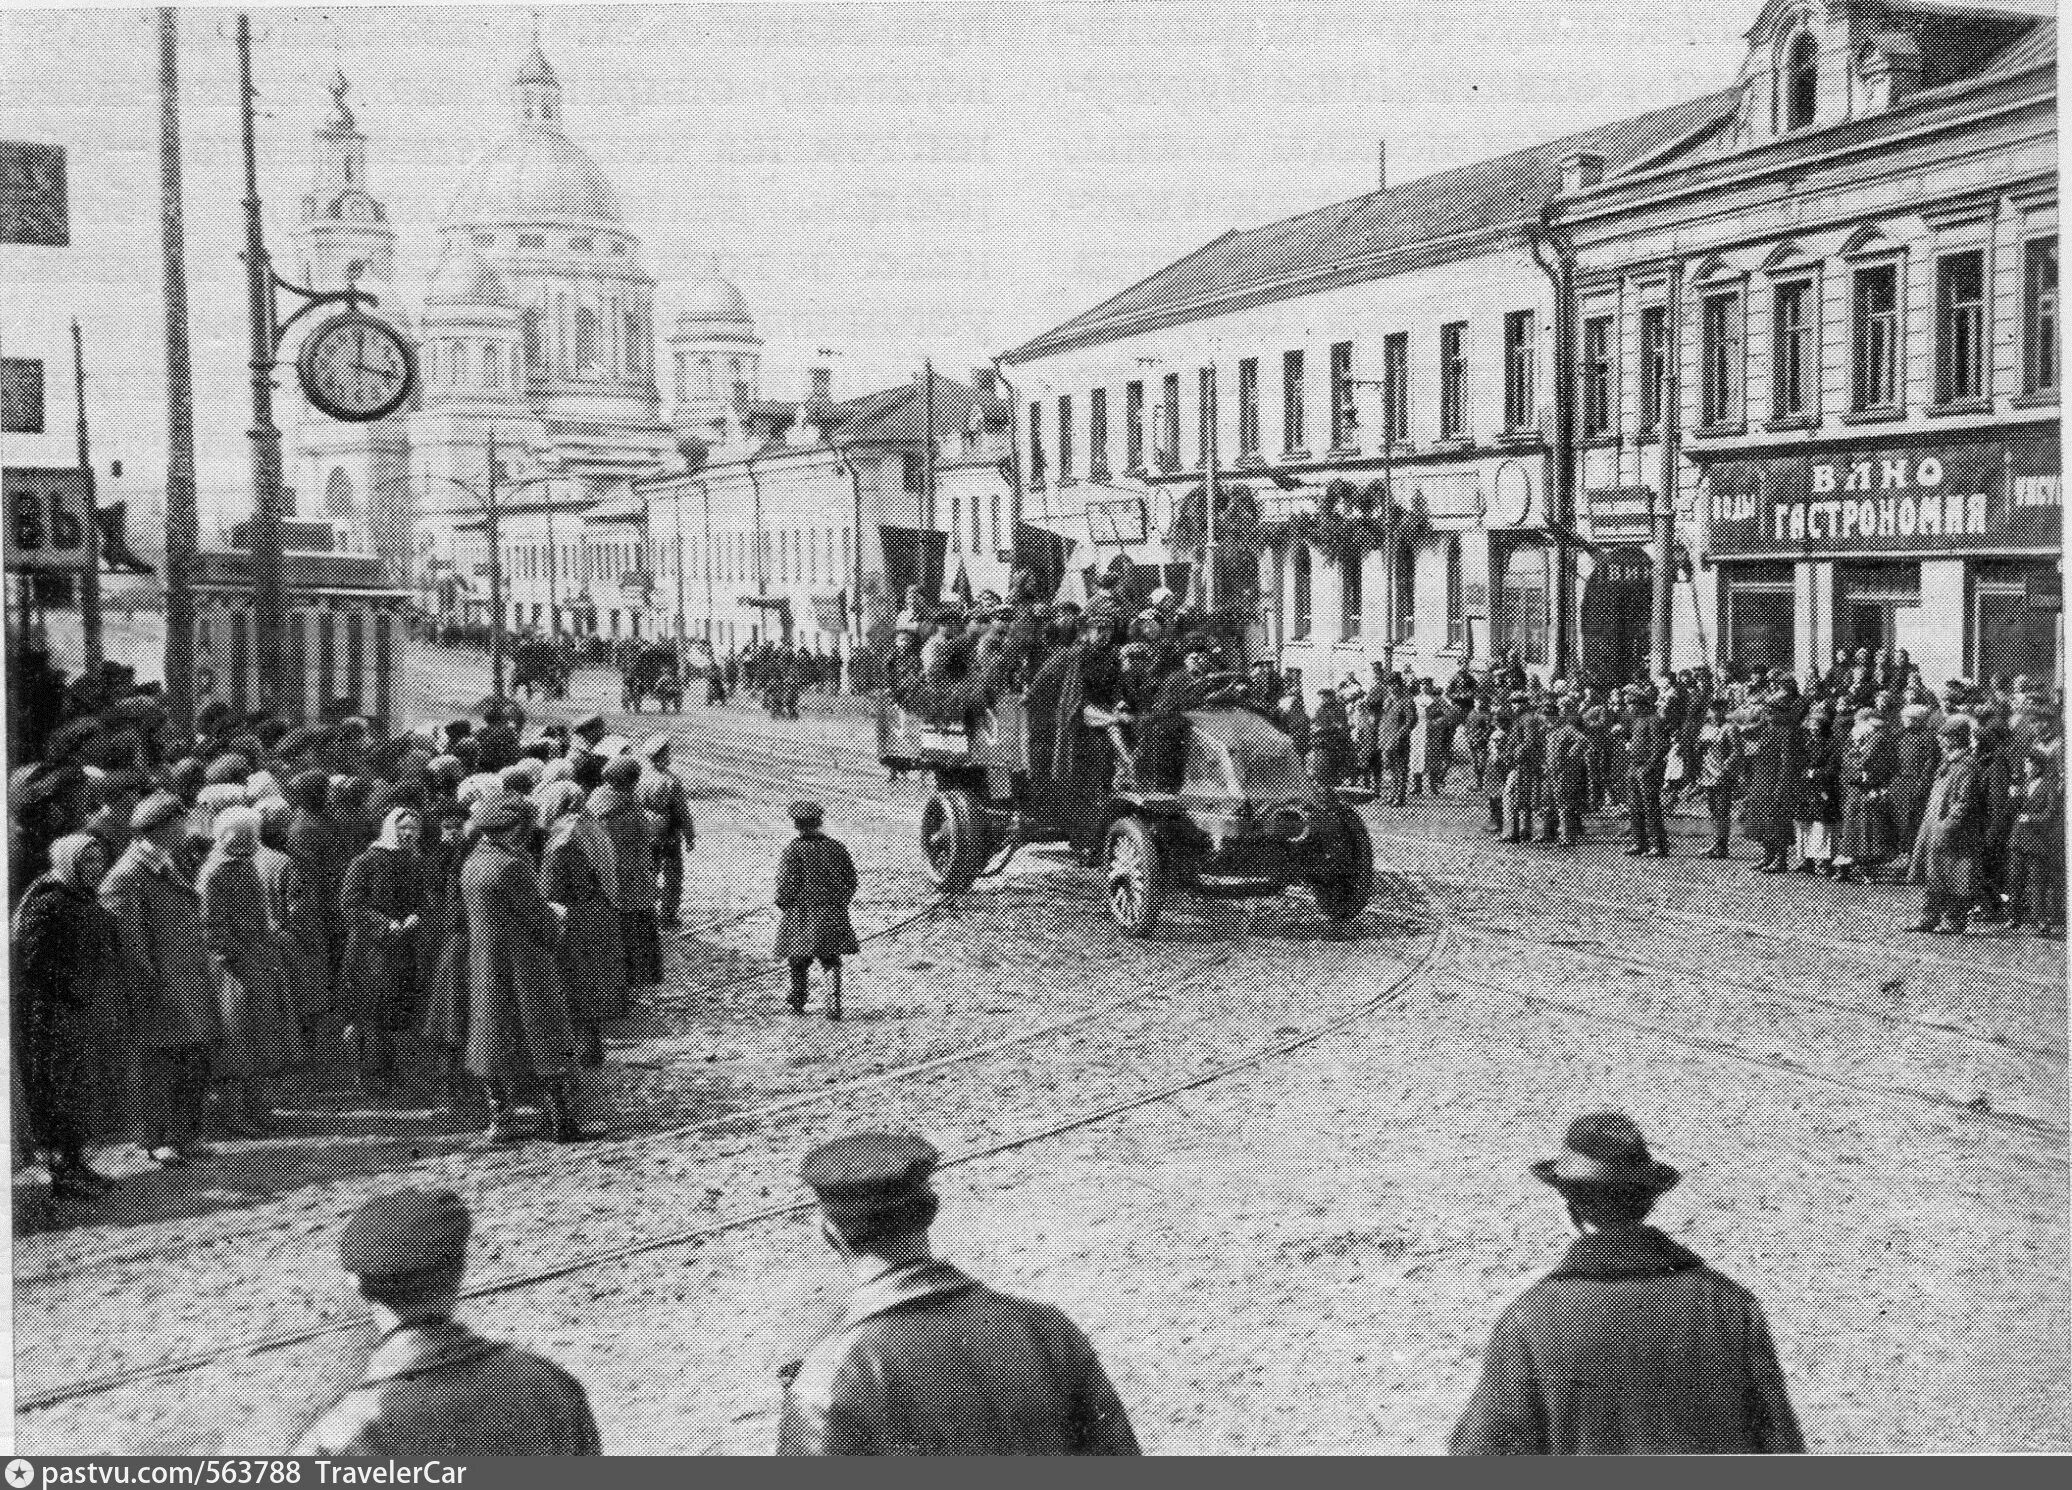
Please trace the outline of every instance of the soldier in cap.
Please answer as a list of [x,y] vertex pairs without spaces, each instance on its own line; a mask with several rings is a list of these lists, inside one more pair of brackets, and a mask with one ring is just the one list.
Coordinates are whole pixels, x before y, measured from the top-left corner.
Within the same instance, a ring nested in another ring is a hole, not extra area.
[[369,1307],[378,1341],[356,1382],[301,1435],[291,1452],[298,1456],[387,1458],[450,1455],[455,1457],[588,1456],[603,1452],[585,1389],[568,1372],[541,1356],[476,1334],[453,1318],[464,1275],[472,1217],[462,1198],[448,1190],[406,1189],[370,1199],[351,1217],[340,1239],[341,1262]]
[[1484,1354],[1481,1380],[1453,1434],[1452,1453],[1463,1455],[1799,1453],[1804,1444],[1762,1308],[1753,1295],[1645,1221],[1653,1205],[1681,1179],[1676,1169],[1653,1158],[1637,1125],[1621,1112],[1581,1116],[1571,1125],[1562,1154],[1531,1166],[1534,1174],[1561,1194],[1578,1236],[1559,1265],[1503,1311]]
[[929,1181],[940,1155],[927,1141],[907,1134],[870,1132],[839,1138],[806,1156],[800,1174],[820,1202],[822,1236],[851,1273],[852,1290],[843,1313],[801,1359],[784,1367],[785,1392],[778,1447],[779,1456],[954,1455],[1135,1455],[1140,1451],[1126,1412],[1086,1336],[1055,1306],[998,1294],[931,1253],[928,1232],[940,1205]]
[[794,802],[788,811],[798,834],[784,849],[779,859],[774,900],[781,913],[775,947],[775,958],[788,964],[790,976],[788,1004],[793,1014],[803,1014],[807,1004],[809,964],[817,960],[827,975],[825,1010],[828,1020],[842,1019],[842,957],[860,950],[848,912],[859,882],[847,847],[822,832],[823,808],[815,801]]

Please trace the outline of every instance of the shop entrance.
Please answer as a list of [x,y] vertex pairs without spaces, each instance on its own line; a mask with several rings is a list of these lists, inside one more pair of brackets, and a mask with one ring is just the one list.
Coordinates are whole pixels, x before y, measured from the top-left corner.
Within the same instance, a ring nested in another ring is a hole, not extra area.
[[1980,564],[1976,573],[1973,595],[1974,674],[1981,680],[1995,677],[2045,679],[2055,678],[2058,667],[2058,612],[2031,604],[2031,593],[2046,590],[2057,566],[2047,562]]
[[1895,610],[1919,608],[1921,601],[1920,565],[1916,562],[1837,565],[1836,587],[1835,648],[1851,654],[1864,649],[1874,654],[1895,649],[1899,644]]
[[1636,547],[1611,548],[1600,555],[1585,588],[1580,617],[1583,666],[1604,686],[1627,683],[1646,668],[1649,654],[1653,568],[1651,557]]

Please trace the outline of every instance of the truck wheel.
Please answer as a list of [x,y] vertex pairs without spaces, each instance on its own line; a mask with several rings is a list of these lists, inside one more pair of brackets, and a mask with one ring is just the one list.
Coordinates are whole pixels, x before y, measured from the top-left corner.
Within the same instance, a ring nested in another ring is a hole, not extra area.
[[1325,917],[1335,922],[1348,920],[1366,908],[1371,901],[1374,885],[1374,854],[1371,840],[1363,819],[1352,808],[1340,807],[1337,859],[1328,874],[1311,881],[1312,895]]
[[1138,818],[1124,816],[1110,827],[1106,840],[1107,896],[1111,914],[1127,936],[1145,938],[1152,935],[1160,918],[1169,888],[1162,849],[1154,832]]
[[970,888],[985,863],[987,842],[982,812],[970,792],[953,787],[931,795],[922,811],[921,833],[924,862],[930,879],[944,895],[958,895]]

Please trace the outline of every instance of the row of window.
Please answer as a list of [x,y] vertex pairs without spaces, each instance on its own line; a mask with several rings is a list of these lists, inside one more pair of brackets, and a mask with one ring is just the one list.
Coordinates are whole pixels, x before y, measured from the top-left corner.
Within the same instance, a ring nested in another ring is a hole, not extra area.
[[[603,316],[587,304],[570,307],[568,295],[557,293],[551,296],[559,353],[557,372],[564,377],[599,379],[618,373],[635,380],[650,377],[653,367],[652,336],[645,313],[638,307],[620,308],[615,299],[608,302]],[[521,318],[525,367],[537,376],[549,372],[549,351],[546,341],[545,315],[539,307],[526,307]]]
[[[526,251],[545,251],[548,246],[546,235],[536,231],[520,231],[513,234],[516,248]],[[575,235],[564,240],[567,251],[579,253],[597,252],[598,246],[595,235]],[[630,245],[625,239],[605,238],[605,251],[614,256],[624,257],[630,255]],[[471,235],[475,246],[486,249],[494,248],[497,242],[497,234],[486,230],[476,230]]]
[[[1933,261],[1933,363],[1927,374],[1930,408],[1956,408],[1992,399],[1992,327],[1985,250],[1973,249],[1940,255]],[[1904,317],[1906,259],[1896,258],[1851,268],[1846,295],[1849,413],[1869,417],[1899,417],[1909,405]],[[1772,277],[1770,288],[1770,384],[1767,417],[1777,423],[1817,420],[1823,354],[1818,271],[1794,268]],[[1698,432],[1739,429],[1746,420],[1746,291],[1741,285],[1698,292]],[[2027,397],[2055,395],[2060,378],[2057,241],[2034,239],[2022,247],[2020,392]],[[1580,431],[1585,438],[1610,438],[1618,429],[1613,316],[1604,313],[1583,318],[1578,366]],[[1643,307],[1639,321],[1638,432],[1645,438],[1659,429],[1669,337],[1664,306]]]
[[[1368,385],[1379,391],[1381,443],[1386,446],[1409,441],[1411,376],[1409,332],[1394,332],[1382,337],[1380,376],[1372,381],[1354,377],[1354,344],[1348,340],[1330,346],[1327,366],[1328,454],[1352,451],[1361,437],[1357,390]],[[1170,372],[1156,386],[1137,379],[1123,385],[1123,469],[1134,474],[1147,468],[1147,454],[1163,470],[1181,466],[1181,376]],[[1510,435],[1536,432],[1537,314],[1527,309],[1504,316],[1503,432]],[[1468,322],[1454,321],[1440,326],[1438,367],[1439,439],[1468,439]],[[1280,354],[1280,454],[1305,459],[1310,453],[1307,352],[1293,349]],[[1237,362],[1236,403],[1237,458],[1242,461],[1264,457],[1260,357],[1246,357]],[[1086,395],[1086,473],[1095,482],[1109,477],[1111,450],[1108,389],[1096,387]],[[1204,465],[1224,452],[1216,445],[1218,422],[1217,369],[1199,368],[1195,398],[1195,464]],[[1078,480],[1080,447],[1073,394],[1056,398],[1056,477],[1062,485]],[[1044,486],[1050,477],[1044,402],[1032,401],[1027,411],[1031,483]],[[1146,408],[1147,391],[1157,394],[1158,404]]]
[[[965,544],[966,532],[964,519],[965,507],[961,494],[951,494],[949,506],[949,521],[946,530],[952,548],[975,553],[992,553],[1004,550],[1011,546],[1011,535],[1006,526],[1013,517],[1001,494],[994,493],[985,501],[974,495],[969,508],[969,544]],[[987,514],[990,513],[991,544],[985,543]]]
[[523,383],[516,349],[507,349],[494,342],[479,342],[455,338],[440,338],[427,344],[423,360],[423,372],[429,383],[451,387],[471,386],[493,388],[505,387],[507,376],[511,387]]
[[719,360],[709,354],[696,357],[694,382],[690,353],[678,352],[675,357],[676,396],[680,401],[693,397],[692,390],[695,386],[699,396],[708,399],[729,396],[747,380],[743,357],[726,357],[724,369],[727,378],[723,387],[719,382],[720,369]]
[[[1414,635],[1418,593],[1417,546],[1411,541],[1395,541],[1386,560],[1390,589],[1381,618],[1387,643],[1404,643]],[[1285,624],[1290,641],[1314,641],[1314,572],[1316,560],[1309,544],[1295,544],[1287,560]],[[1367,623],[1365,558],[1325,561],[1336,574],[1340,595],[1338,641],[1352,643],[1365,640]],[[1467,621],[1464,600],[1462,541],[1458,535],[1446,536],[1443,557],[1448,648],[1461,646]]]

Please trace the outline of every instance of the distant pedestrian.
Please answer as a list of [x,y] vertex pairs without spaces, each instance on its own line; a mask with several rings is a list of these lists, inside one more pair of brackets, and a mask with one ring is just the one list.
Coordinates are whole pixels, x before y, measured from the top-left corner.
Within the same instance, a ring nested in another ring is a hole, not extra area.
[[652,841],[647,819],[638,794],[643,765],[635,755],[616,755],[605,765],[602,785],[588,795],[587,810],[610,838],[615,856],[616,879],[607,889],[608,897],[620,912],[622,953],[625,963],[625,982],[629,991],[640,991],[661,983],[664,973],[657,920],[658,888],[654,868]]
[[2056,937],[2064,926],[2065,853],[2062,784],[2059,776],[2060,756],[2041,745],[2032,747],[2024,759],[2024,779],[2016,794],[2008,851],[2007,888],[2011,931],[2029,923],[2037,936]]
[[304,1432],[291,1451],[296,1456],[369,1458],[587,1456],[602,1453],[600,1437],[584,1388],[566,1371],[539,1355],[477,1335],[453,1318],[464,1278],[472,1217],[465,1203],[453,1192],[408,1189],[369,1200],[352,1216],[340,1238],[341,1261],[371,1309],[376,1344],[356,1382]]
[[392,1095],[397,1080],[396,1034],[416,1025],[420,992],[418,938],[427,907],[421,816],[413,809],[398,807],[387,812],[378,837],[348,867],[340,894],[348,939],[341,993],[350,1021],[348,1042],[362,1091],[371,1097]]
[[1663,721],[1657,716],[1653,699],[1638,689],[1628,692],[1626,793],[1631,842],[1626,853],[1636,856],[1668,857],[1668,849],[1663,801],[1671,736]]
[[1560,1193],[1579,1236],[1556,1269],[1512,1303],[1498,1321],[1483,1357],[1481,1380],[1452,1436],[1452,1452],[1461,1455],[1799,1453],[1805,1448],[1762,1308],[1753,1294],[1644,1221],[1661,1195],[1679,1183],[1678,1171],[1652,1157],[1638,1128],[1622,1113],[1598,1113],[1576,1119],[1561,1156],[1534,1164],[1533,1173]]
[[1728,700],[1722,696],[1714,696],[1707,701],[1704,722],[1699,725],[1694,746],[1696,785],[1705,797],[1714,837],[1705,857],[1722,860],[1729,858],[1734,805],[1743,777],[1745,748],[1739,723],[1728,715]]
[[828,1020],[842,1019],[842,957],[860,951],[848,910],[859,884],[854,863],[845,845],[823,833],[824,810],[816,802],[797,802],[788,809],[798,834],[780,855],[774,900],[781,913],[774,956],[788,965],[790,977],[788,1003],[794,1015],[806,1012],[809,965],[818,961],[826,975],[825,1010]]
[[541,787],[533,798],[543,836],[539,883],[547,899],[563,910],[559,956],[563,984],[577,1036],[579,1061],[586,1067],[602,1067],[604,1059],[601,1025],[623,1017],[629,1010],[621,915],[611,896],[620,872],[611,835],[585,808],[583,791],[571,781],[558,781]]
[[1979,852],[1985,829],[1986,808],[1984,785],[1974,749],[1974,725],[1969,715],[1953,714],[1939,731],[1944,755],[1929,796],[1908,877],[1926,886],[1920,919],[1910,929],[1919,933],[1963,934],[1981,887]]
[[658,923],[667,927],[678,924],[683,882],[683,854],[695,846],[695,827],[690,813],[684,784],[671,768],[672,739],[669,735],[657,735],[644,742],[639,751],[643,764],[636,792],[649,827],[653,862],[659,885]]
[[901,1133],[862,1133],[838,1139],[806,1156],[800,1175],[821,1203],[821,1235],[848,1268],[855,1285],[842,1314],[800,1360],[784,1367],[785,1390],[777,1453],[781,1456],[991,1456],[1136,1455],[1140,1449],[1123,1405],[1085,1334],[1057,1307],[996,1293],[932,1253],[928,1233],[940,1206],[929,1180],[939,1156],[927,1141]]

